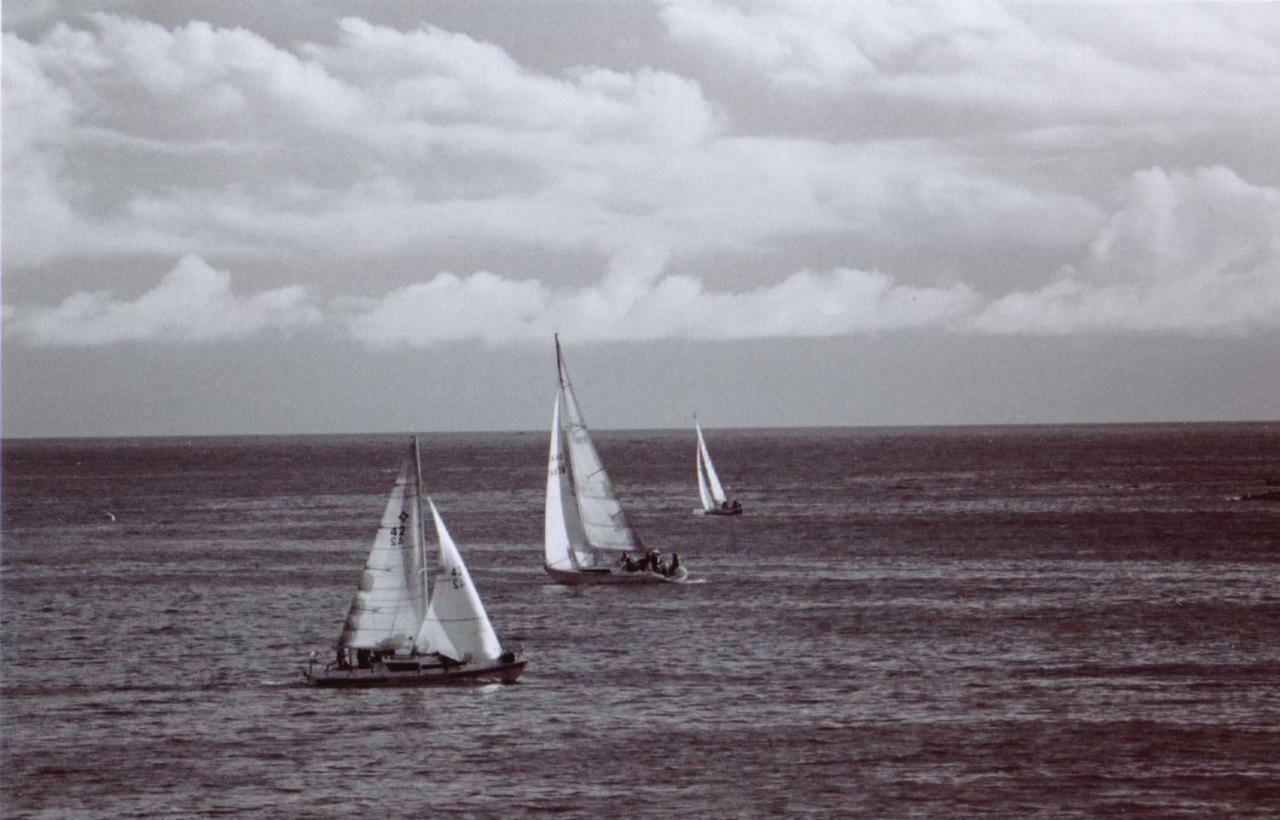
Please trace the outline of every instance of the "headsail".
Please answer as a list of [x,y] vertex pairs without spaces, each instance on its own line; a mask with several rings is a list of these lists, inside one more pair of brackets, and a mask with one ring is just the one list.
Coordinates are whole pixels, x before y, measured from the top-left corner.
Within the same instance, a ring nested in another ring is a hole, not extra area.
[[[697,433],[697,441],[699,461],[699,489],[704,509],[710,509],[712,505],[708,503],[707,493],[708,489],[715,506],[723,504],[727,498],[719,479],[708,450],[700,427],[695,418],[695,426]],[[704,469],[709,488],[704,489],[702,479]]]
[[434,505],[428,497],[427,502],[434,522],[440,548],[438,567],[428,609],[422,622],[415,644],[419,651],[435,652],[461,662],[494,661],[502,655],[502,648],[456,545]]
[[[560,387],[560,396],[564,409],[561,426],[566,438],[573,486],[577,503],[579,519],[589,549],[624,550],[644,550],[641,541],[630,525],[623,509],[615,495],[609,478],[594,447],[577,402],[561,353],[557,337],[556,345]],[[579,555],[579,560],[587,556]]]
[[585,538],[578,515],[577,506],[562,443],[563,435],[560,428],[560,412],[561,398],[558,390],[553,412],[548,462],[544,531],[544,562],[547,567],[558,570],[571,571],[577,568],[575,553],[586,553]]
[[416,440],[413,455],[404,462],[387,504],[339,640],[340,648],[379,649],[409,647],[426,611],[420,492],[416,463]]

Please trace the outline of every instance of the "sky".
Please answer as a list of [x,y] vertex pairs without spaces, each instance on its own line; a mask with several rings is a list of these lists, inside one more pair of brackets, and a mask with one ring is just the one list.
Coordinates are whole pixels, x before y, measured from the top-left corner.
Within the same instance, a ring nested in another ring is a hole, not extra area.
[[556,382],[552,333],[558,333],[588,422],[596,428],[707,426],[909,425],[1271,420],[1280,418],[1280,13],[1276,4],[901,2],[433,2],[35,0],[4,6],[0,278],[3,435],[23,437],[540,429],[548,425]]

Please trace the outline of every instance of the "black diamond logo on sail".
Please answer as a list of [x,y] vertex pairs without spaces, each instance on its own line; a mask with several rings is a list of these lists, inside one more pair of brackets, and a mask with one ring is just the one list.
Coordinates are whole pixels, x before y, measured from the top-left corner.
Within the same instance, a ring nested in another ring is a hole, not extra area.
[[406,521],[409,516],[408,513],[402,510],[399,516],[399,520],[402,522]]

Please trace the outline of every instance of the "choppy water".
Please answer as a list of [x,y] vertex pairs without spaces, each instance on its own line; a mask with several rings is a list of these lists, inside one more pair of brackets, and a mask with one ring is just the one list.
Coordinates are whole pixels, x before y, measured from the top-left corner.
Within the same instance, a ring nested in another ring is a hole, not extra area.
[[748,510],[739,520],[694,517],[692,431],[597,434],[597,444],[636,526],[651,545],[679,550],[702,586],[567,589],[549,584],[540,567],[545,434],[424,436],[424,478],[463,552],[500,636],[531,659],[520,685],[502,687],[342,692],[300,686],[299,664],[335,640],[403,449],[404,436],[4,442],[3,466],[3,808],[5,816],[255,814],[404,816],[411,813],[640,815],[1085,816],[1267,816],[1280,807],[1280,503],[1234,501],[1280,470],[1280,424],[1232,425],[707,432],[719,470]]

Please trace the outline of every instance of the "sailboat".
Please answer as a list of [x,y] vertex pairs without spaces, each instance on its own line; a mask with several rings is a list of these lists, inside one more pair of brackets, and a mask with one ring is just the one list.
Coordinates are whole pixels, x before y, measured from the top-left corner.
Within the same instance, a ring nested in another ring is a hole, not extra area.
[[697,443],[695,457],[699,495],[703,514],[729,516],[742,514],[741,504],[736,500],[728,500],[708,451],[702,431],[695,416],[695,426]]
[[[432,500],[423,494],[418,443],[415,435],[386,506],[365,567],[336,647],[338,659],[321,667],[314,651],[303,675],[313,685],[331,687],[414,686],[461,683],[515,682],[527,661],[502,648],[459,551]],[[438,555],[434,566],[428,567],[424,498],[438,543]]]
[[628,520],[591,439],[570,382],[557,335],[555,341],[559,382],[552,417],[546,493],[544,544],[544,568],[555,581],[566,584],[632,584],[683,583],[689,574],[675,553],[668,565],[656,550],[647,550]]

